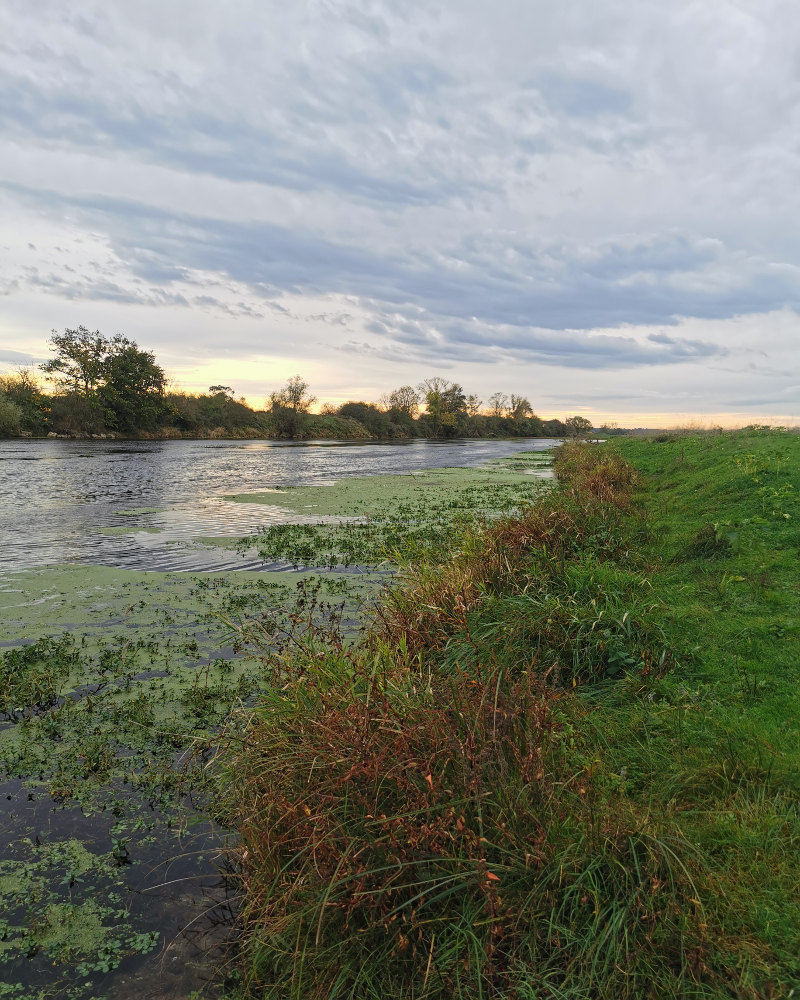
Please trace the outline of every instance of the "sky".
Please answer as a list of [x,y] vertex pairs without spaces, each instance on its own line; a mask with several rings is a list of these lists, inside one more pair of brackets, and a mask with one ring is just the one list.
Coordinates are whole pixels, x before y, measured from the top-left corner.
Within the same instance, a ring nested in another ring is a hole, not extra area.
[[257,406],[290,375],[301,373],[321,401],[372,400],[398,386],[439,374],[486,400],[495,391],[526,395],[540,416],[580,415],[632,425],[800,423],[800,13],[795,0],[492,0],[279,0],[4,0],[0,5],[0,372],[46,360],[50,331],[81,326],[130,337],[154,354],[178,387],[195,392],[223,382]]

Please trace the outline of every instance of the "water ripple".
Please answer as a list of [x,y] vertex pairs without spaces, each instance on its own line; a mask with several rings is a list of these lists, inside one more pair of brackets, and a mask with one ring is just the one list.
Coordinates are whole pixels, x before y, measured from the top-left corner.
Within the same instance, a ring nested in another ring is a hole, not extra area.
[[94,564],[138,570],[193,571],[254,570],[286,568],[284,563],[265,567],[253,553],[243,554],[225,547],[202,545],[202,537],[245,536],[270,523],[320,521],[281,510],[278,506],[236,503],[220,499],[220,495],[308,485],[323,485],[350,476],[412,472],[426,468],[475,465],[524,450],[545,450],[557,442],[523,439],[514,441],[301,442],[231,441],[87,442],[29,440],[0,442],[0,571],[69,563]]

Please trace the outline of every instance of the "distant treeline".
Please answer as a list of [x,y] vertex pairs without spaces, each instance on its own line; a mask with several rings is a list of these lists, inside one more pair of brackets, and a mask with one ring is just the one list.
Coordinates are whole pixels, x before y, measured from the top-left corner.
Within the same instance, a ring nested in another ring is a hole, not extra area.
[[[107,337],[80,327],[60,334],[54,331],[50,341],[55,356],[40,367],[54,390],[46,392],[36,372],[27,368],[0,378],[0,436],[134,437],[155,438],[345,438],[548,437],[583,436],[592,432],[592,422],[578,415],[564,421],[537,417],[527,397],[496,392],[486,402],[465,393],[460,385],[437,376],[426,379],[417,386],[402,386],[375,402],[350,401],[338,406],[324,404],[318,414],[310,411],[316,400],[302,376],[295,376],[266,399],[264,410],[254,410],[227,385],[214,385],[201,395],[170,391],[165,371],[157,364],[155,356],[124,336]],[[617,428],[605,427],[603,433],[614,433]]]

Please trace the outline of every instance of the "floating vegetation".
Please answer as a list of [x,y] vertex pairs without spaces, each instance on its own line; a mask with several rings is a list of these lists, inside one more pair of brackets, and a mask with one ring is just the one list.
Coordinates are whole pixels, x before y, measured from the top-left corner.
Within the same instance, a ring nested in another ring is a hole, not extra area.
[[120,516],[132,517],[136,517],[144,515],[161,513],[165,511],[167,508],[159,507],[142,507],[140,508],[136,508],[124,510],[117,510],[115,513]]
[[[115,977],[162,979],[165,949],[176,949],[173,939],[182,925],[210,926],[229,903],[218,875],[227,835],[210,820],[216,791],[206,765],[220,733],[237,711],[252,705],[273,682],[260,658],[243,649],[241,637],[247,628],[278,643],[286,622],[337,622],[349,637],[361,628],[362,614],[401,562],[419,551],[441,551],[454,526],[466,517],[474,519],[524,503],[536,488],[529,476],[493,470],[439,470],[419,476],[380,477],[379,487],[349,480],[344,492],[336,486],[297,491],[304,510],[283,517],[305,517],[362,497],[352,521],[340,509],[328,524],[271,526],[252,538],[199,538],[191,543],[232,548],[254,545],[277,570],[263,573],[177,573],[134,571],[101,566],[65,565],[12,572],[0,579],[0,782],[7,806],[0,833],[6,845],[0,864],[0,998],[91,1000],[115,992]],[[202,983],[188,971],[176,995],[188,995]],[[133,524],[100,529],[122,534],[157,530]],[[130,519],[162,511],[154,507],[117,511]],[[201,940],[214,946],[225,934],[213,927]],[[285,492],[268,496],[283,503]]]

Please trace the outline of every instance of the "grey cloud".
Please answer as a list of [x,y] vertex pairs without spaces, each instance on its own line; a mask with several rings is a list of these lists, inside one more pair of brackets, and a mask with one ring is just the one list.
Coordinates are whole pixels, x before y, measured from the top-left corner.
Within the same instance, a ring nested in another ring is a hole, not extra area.
[[624,90],[609,86],[599,81],[548,71],[535,78],[534,83],[551,109],[578,117],[591,117],[604,114],[622,115],[627,113],[631,110],[633,102],[631,94]]
[[[136,153],[148,161],[235,181],[250,181],[300,191],[325,190],[338,191],[355,200],[376,201],[392,206],[441,204],[486,186],[476,178],[473,182],[438,176],[433,170],[411,180],[407,169],[369,170],[356,147],[351,155],[326,143],[313,119],[320,114],[314,107],[295,105],[301,114],[280,133],[264,125],[257,127],[235,116],[221,117],[190,107],[177,114],[155,116],[133,103],[126,107],[111,105],[88,95],[44,94],[31,82],[0,75],[0,130],[11,136],[64,141],[79,149],[112,150]],[[420,70],[408,77],[418,86],[425,75]]]
[[364,83],[370,90],[373,97],[379,101],[381,107],[391,114],[406,116],[412,112],[415,101],[420,97],[427,99],[434,96],[446,86],[451,86],[456,82],[451,75],[431,63],[419,61],[411,62],[407,60],[394,63],[383,61],[379,64],[371,63],[360,68]]
[[355,317],[348,313],[320,313],[318,314],[312,314],[306,317],[308,321],[319,321],[334,326],[341,326],[345,327],[354,322]]
[[263,319],[265,314],[253,308],[250,304],[242,302],[230,304],[216,297],[208,295],[194,296],[191,300],[177,303],[201,307],[224,313],[232,317],[243,317],[259,319]]
[[724,405],[736,409],[759,407],[766,409],[777,406],[797,405],[800,401],[800,386],[796,384],[779,388],[771,386],[759,395],[751,394],[738,399],[727,399]]
[[735,412],[744,412],[755,408],[763,413],[775,412],[778,407],[790,406],[795,409],[800,401],[800,396],[788,399],[777,398],[767,391],[763,394],[758,396],[747,396],[728,398],[721,401],[720,405]]
[[[409,354],[408,348],[404,345],[388,346],[378,346],[360,341],[349,340],[342,344],[337,346],[337,350],[347,354],[351,354],[397,363],[421,362],[429,360],[425,354],[416,355]],[[453,362],[445,358],[437,357],[438,367],[444,370],[451,370],[454,366]]]
[[[55,276],[34,278],[70,297],[105,297],[133,301],[158,298],[167,303],[186,304],[183,294],[168,291],[170,285],[191,280],[194,271],[215,273],[248,286],[260,300],[284,293],[356,295],[375,312],[375,319],[399,342],[447,351],[471,345],[476,351],[490,343],[494,348],[589,367],[594,364],[637,365],[701,359],[724,353],[721,348],[693,339],[671,339],[661,331],[642,344],[625,337],[576,338],[570,331],[652,324],[673,326],[680,316],[719,318],[773,309],[777,303],[800,309],[800,272],[727,251],[718,241],[692,241],[688,236],[671,234],[637,243],[604,241],[588,250],[565,243],[554,245],[516,240],[511,259],[498,241],[465,240],[446,255],[422,249],[388,252],[326,239],[310,231],[260,223],[242,223],[173,214],[139,204],[105,199],[68,199],[16,187],[15,191],[38,205],[67,206],[83,215],[88,226],[104,228],[120,261],[150,287],[138,292],[100,281],[66,281]],[[375,324],[371,332],[386,332]]]
[[669,353],[675,358],[705,358],[716,355],[724,355],[728,353],[724,348],[695,339],[672,337],[663,333],[651,333],[646,337],[650,342],[670,349]]
[[184,295],[156,287],[142,288],[132,288],[124,284],[106,279],[66,279],[55,273],[40,272],[37,268],[27,268],[26,283],[33,287],[70,300],[91,300],[150,306],[165,305],[186,306],[190,304]]
[[0,349],[0,362],[3,362],[22,365],[29,365],[34,364],[37,359],[27,353],[4,349]]
[[522,360],[534,360],[545,364],[586,369],[613,369],[670,364],[725,354],[725,350],[714,345],[676,338],[668,345],[649,346],[630,337],[586,333],[579,331],[549,331],[532,328],[469,326],[453,323],[437,328],[436,335],[426,335],[422,323],[409,333],[407,324],[385,322],[381,325],[383,335],[417,348],[425,348],[422,352],[428,359],[444,355],[454,358],[477,360],[477,355],[485,359],[487,346]]

